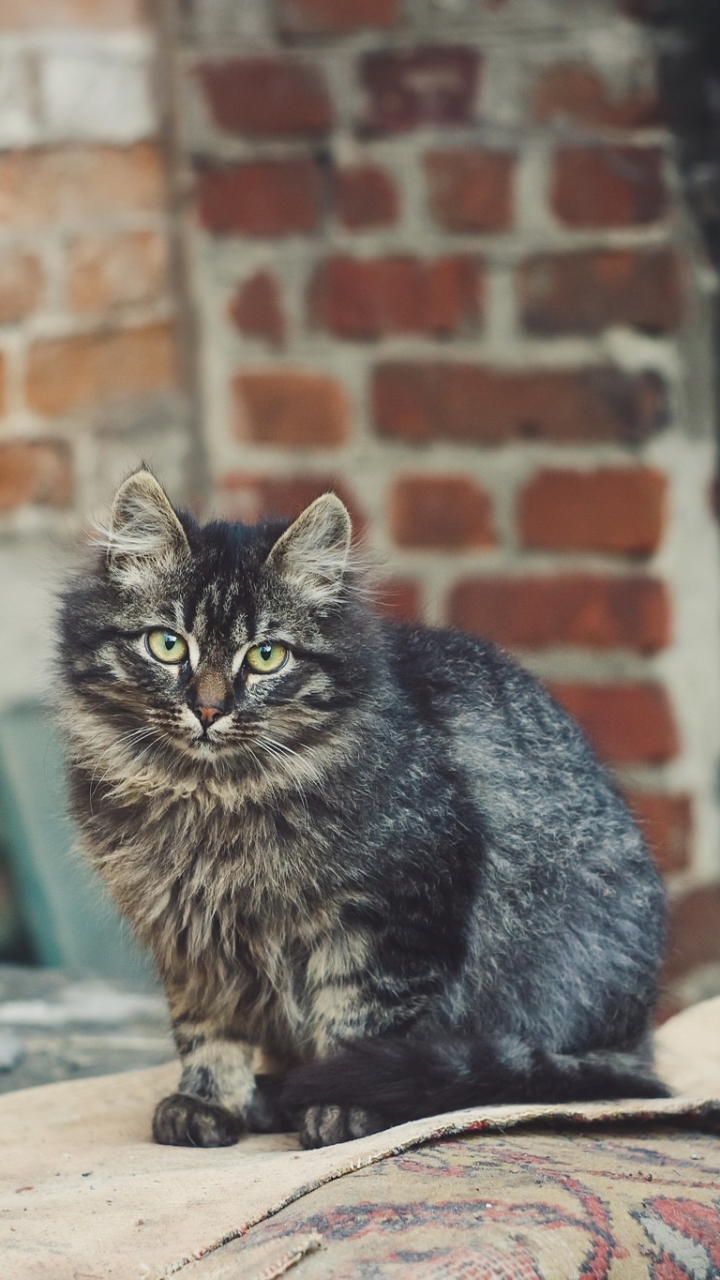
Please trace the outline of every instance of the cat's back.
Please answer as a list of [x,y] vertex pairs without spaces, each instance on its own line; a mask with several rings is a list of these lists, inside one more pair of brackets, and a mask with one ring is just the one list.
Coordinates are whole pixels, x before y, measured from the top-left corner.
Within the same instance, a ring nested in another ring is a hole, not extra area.
[[[617,1028],[631,1027],[638,1005],[633,1003],[639,991],[648,1005],[652,999],[657,965],[664,945],[664,891],[657,870],[617,788],[578,727],[535,678],[490,642],[456,632],[390,624],[385,630],[392,670],[408,716],[424,726],[424,740],[437,775],[454,780],[452,813],[459,815],[478,862],[477,892],[468,927],[468,989],[483,988],[483,1021],[552,1044],[599,1041],[613,1017]],[[593,994],[576,1000],[578,990]]]
[[493,723],[499,731],[533,737],[533,733],[564,739],[568,733],[576,743],[582,742],[580,732],[566,713],[560,708],[532,675],[490,641],[454,630],[391,622],[386,622],[383,628],[389,664],[397,687],[419,715],[451,730],[468,729],[481,720],[487,733]]
[[551,857],[554,864],[583,845],[599,850],[608,841],[617,860],[619,849],[645,860],[644,845],[616,788],[578,726],[541,685],[538,680],[490,642],[456,631],[389,623],[384,630],[392,672],[407,717],[417,721],[441,758],[454,770],[460,787],[482,813],[483,825],[533,858]]

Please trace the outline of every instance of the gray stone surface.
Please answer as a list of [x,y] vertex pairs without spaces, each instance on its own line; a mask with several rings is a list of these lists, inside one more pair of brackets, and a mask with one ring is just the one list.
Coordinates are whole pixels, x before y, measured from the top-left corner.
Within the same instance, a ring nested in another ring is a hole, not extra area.
[[165,1002],[160,992],[144,991],[89,977],[71,977],[60,972],[29,967],[0,965],[0,1093],[47,1083],[157,1065],[175,1057]]

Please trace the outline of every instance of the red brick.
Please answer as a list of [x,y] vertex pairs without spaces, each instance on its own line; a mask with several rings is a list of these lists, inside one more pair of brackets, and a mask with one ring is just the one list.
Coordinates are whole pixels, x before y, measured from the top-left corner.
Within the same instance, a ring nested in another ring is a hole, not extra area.
[[540,75],[532,96],[531,113],[534,122],[553,124],[629,128],[657,125],[662,120],[657,97],[648,89],[642,88],[622,94],[615,93],[597,70],[585,64],[568,63],[550,67]]
[[549,684],[550,692],[580,724],[594,748],[603,759],[615,764],[662,764],[674,758],[679,753],[679,739],[675,719],[667,692],[661,685],[639,682],[616,685]]
[[366,108],[362,121],[363,127],[372,132],[399,132],[427,125],[452,125],[472,123],[475,113],[475,97],[480,66],[477,52],[466,46],[434,46],[404,50],[379,50],[366,53],[360,60],[360,80],[365,94]]
[[30,408],[41,415],[58,415],[107,399],[161,391],[177,385],[177,356],[174,328],[165,322],[148,326],[39,341],[29,348],[27,375],[27,400]]
[[71,501],[73,489],[72,471],[69,449],[64,442],[53,440],[14,440],[0,443],[0,512],[5,513],[24,505],[44,505],[60,508],[67,506]]
[[610,468],[587,472],[564,470],[548,470],[540,472],[521,493],[518,512],[521,542],[526,548],[577,551],[593,551],[635,556],[650,555],[659,546],[666,522],[667,477],[661,472],[648,467]]
[[253,523],[263,518],[280,518],[293,520],[318,497],[327,492],[334,492],[345,504],[351,516],[355,533],[362,534],[367,523],[355,496],[342,478],[335,475],[313,475],[265,476],[249,473],[232,473],[223,477],[219,486],[223,517]]
[[426,262],[410,257],[393,257],[360,260],[338,255],[320,265],[311,286],[310,308],[313,321],[339,338],[370,339],[392,334],[419,333],[440,336],[474,331],[478,322],[479,268],[472,259],[459,257]]
[[423,614],[422,589],[418,582],[405,579],[390,579],[380,584],[375,597],[376,610],[389,619],[397,622],[414,623],[422,622]]
[[674,900],[670,905],[667,959],[663,976],[666,981],[674,981],[702,966],[720,964],[720,885],[706,884]]
[[285,335],[285,319],[282,308],[278,286],[275,278],[269,271],[259,271],[242,284],[230,306],[231,318],[244,335],[249,337],[262,339],[272,346],[278,348],[283,346]]
[[156,301],[166,292],[168,283],[168,245],[166,237],[149,230],[76,237],[69,244],[67,261],[69,301],[72,309],[83,312],[100,312],[123,306],[140,304]]
[[625,793],[625,799],[642,832],[660,870],[665,875],[682,871],[689,865],[692,828],[691,798],[687,795],[681,794],[671,795],[631,791]]
[[153,211],[164,209],[166,195],[163,162],[159,147],[153,143],[141,143],[125,147],[101,146],[64,146],[0,152],[0,226],[17,227],[24,231],[47,224],[58,224],[83,218],[101,218],[128,211]]
[[368,28],[391,29],[401,21],[402,0],[279,0],[278,25],[282,34],[293,36],[342,35]]
[[395,482],[390,499],[390,528],[395,541],[400,547],[449,550],[454,549],[493,546],[495,541],[492,525],[492,502],[487,492],[467,477],[433,475],[435,476],[405,476]]
[[201,223],[215,233],[273,237],[312,232],[320,225],[323,184],[319,168],[309,158],[249,163],[221,169],[206,168],[198,177],[197,196]]
[[285,58],[266,58],[236,59],[199,65],[198,71],[215,124],[224,131],[252,137],[266,137],[325,133],[331,127],[331,106],[323,76],[318,67]]
[[518,272],[518,286],[522,324],[528,332],[539,335],[574,334],[595,334],[612,325],[627,325],[652,334],[670,333],[679,327],[684,313],[684,288],[678,255],[670,249],[646,251],[591,252],[542,255],[528,260]]
[[358,165],[339,170],[337,175],[335,193],[338,219],[348,230],[359,230],[392,225],[397,221],[399,204],[397,188],[388,173],[374,165]]
[[578,575],[558,575],[551,577],[509,578],[488,577],[463,580],[454,587],[449,600],[449,620],[452,625],[484,636],[506,647],[526,649],[543,649],[555,646],[580,646],[592,649],[624,648],[647,654],[656,652],[670,644],[670,602],[664,583],[648,578],[606,578]]
[[664,425],[665,388],[656,374],[631,375],[612,367],[559,371],[510,372],[461,363],[398,361],[381,365],[375,369],[372,397],[376,430],[382,436],[423,443],[436,439],[495,445],[514,440],[542,440],[576,442],[607,441],[634,443],[643,441]]
[[668,200],[663,175],[663,152],[655,147],[568,147],[558,150],[552,182],[552,207],[559,219],[569,226],[580,228],[600,228],[618,226],[646,225],[662,217],[666,213]]
[[10,248],[0,252],[0,324],[4,325],[17,323],[37,308],[42,299],[44,291],[44,275],[40,261],[34,254]]
[[434,220],[445,229],[454,232],[501,232],[511,229],[513,218],[513,177],[516,159],[510,153],[473,148],[460,150],[446,150],[429,152],[424,159],[429,205]]
[[237,407],[235,433],[238,440],[250,440],[262,444],[276,444],[285,447],[333,447],[345,442],[349,429],[349,411],[345,390],[341,384],[326,376],[302,371],[278,370],[239,374],[232,383]]

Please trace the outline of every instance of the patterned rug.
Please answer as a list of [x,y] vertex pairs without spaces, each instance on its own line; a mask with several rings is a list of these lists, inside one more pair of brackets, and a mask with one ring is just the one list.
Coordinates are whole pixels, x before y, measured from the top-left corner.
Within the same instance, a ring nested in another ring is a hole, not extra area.
[[0,1280],[273,1280],[291,1271],[301,1280],[603,1280],[720,1280],[720,1004],[720,998],[697,1006],[666,1023],[657,1036],[658,1066],[664,1078],[684,1097],[604,1103],[478,1107],[416,1121],[334,1147],[302,1152],[294,1135],[248,1135],[234,1147],[208,1150],[157,1146],[150,1140],[150,1118],[157,1100],[177,1087],[178,1064],[27,1089],[0,1097]]
[[716,1280],[720,1275],[720,1140],[716,1136],[658,1129],[641,1134],[620,1129],[570,1135],[534,1129],[504,1136],[474,1135],[437,1142],[382,1161],[315,1190],[203,1261],[183,1269],[183,1280],[268,1280],[292,1270],[299,1280],[535,1280]]

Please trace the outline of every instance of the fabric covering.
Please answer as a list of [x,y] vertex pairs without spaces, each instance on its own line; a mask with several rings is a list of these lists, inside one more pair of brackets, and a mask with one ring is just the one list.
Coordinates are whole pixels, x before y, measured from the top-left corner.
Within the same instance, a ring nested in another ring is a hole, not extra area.
[[220,1151],[157,1147],[149,1139],[151,1107],[178,1079],[175,1065],[6,1094],[0,1101],[0,1269],[3,1280],[155,1280],[178,1273],[186,1280],[271,1280],[295,1267],[301,1277],[417,1277],[422,1280],[559,1280],[634,1277],[667,1280],[720,1276],[720,1138],[720,999],[700,1005],[666,1024],[659,1036],[659,1062],[671,1085],[694,1081],[694,1097],[579,1106],[475,1108],[408,1124],[364,1139],[319,1151],[301,1152],[294,1136],[251,1137]]
[[553,1135],[533,1128],[504,1136],[472,1134],[433,1143],[384,1160],[314,1191],[207,1258],[181,1271],[182,1280],[218,1280],[284,1274],[278,1267],[302,1260],[296,1280],[348,1280],[359,1277],[387,1280],[592,1280],[648,1277],[654,1280],[709,1280],[720,1276],[720,1143],[717,1138],[658,1130],[628,1134],[616,1130]]

